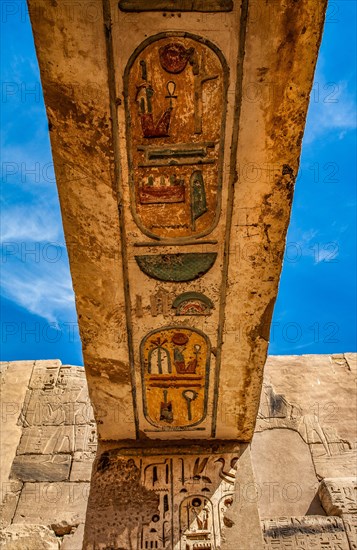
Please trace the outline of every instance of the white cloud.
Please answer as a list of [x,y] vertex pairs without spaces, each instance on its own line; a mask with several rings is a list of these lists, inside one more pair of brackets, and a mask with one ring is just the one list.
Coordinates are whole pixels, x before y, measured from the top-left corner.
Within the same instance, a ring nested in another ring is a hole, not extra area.
[[59,323],[59,319],[72,321],[75,317],[74,297],[58,209],[40,200],[39,204],[15,205],[3,208],[2,220],[1,295],[32,313],[42,317],[49,322]]
[[318,234],[318,230],[312,228],[308,230],[303,232],[301,236],[300,242],[302,246],[304,246],[311,243],[315,238]]
[[286,252],[288,259],[290,258],[290,263],[296,263],[305,257],[312,259],[315,265],[316,265],[322,262],[329,263],[336,262],[339,255],[339,246],[337,242],[333,241],[327,241],[321,238],[320,232],[317,230],[312,228],[304,231],[295,227],[289,234]]
[[68,267],[62,259],[55,263],[43,261],[37,262],[29,256],[28,261],[9,261],[2,264],[1,274],[2,286],[2,293],[4,297],[14,302],[32,313],[44,318],[49,322],[59,323],[59,319],[72,321],[75,317],[74,300],[74,296]]
[[304,143],[308,145],[325,134],[332,132],[336,133],[339,139],[343,139],[348,131],[353,130],[357,127],[356,102],[354,94],[349,91],[347,81],[340,80],[335,82],[326,80],[321,69],[324,64],[323,60],[319,60],[319,69],[316,74],[310,98],[310,102],[304,139]]
[[19,42],[15,40],[9,42],[9,61],[4,65],[3,84],[3,98],[4,114],[0,137],[2,155],[1,176],[3,191],[1,214],[1,226],[3,246],[0,269],[1,273],[1,292],[2,296],[33,314],[40,316],[49,322],[72,321],[76,319],[74,296],[65,248],[53,168],[46,117],[44,107],[38,68],[32,45],[32,37],[24,27],[24,55],[11,51]]
[[339,248],[338,244],[334,242],[323,244],[318,243],[313,247],[313,251],[314,263],[318,264],[322,262],[336,262],[339,254]]
[[11,206],[7,208],[3,208],[1,226],[1,241],[4,243],[16,243],[20,246],[25,242],[63,242],[62,229],[58,217],[58,213],[53,210],[43,203],[39,203],[38,205],[34,206],[30,204],[24,205]]

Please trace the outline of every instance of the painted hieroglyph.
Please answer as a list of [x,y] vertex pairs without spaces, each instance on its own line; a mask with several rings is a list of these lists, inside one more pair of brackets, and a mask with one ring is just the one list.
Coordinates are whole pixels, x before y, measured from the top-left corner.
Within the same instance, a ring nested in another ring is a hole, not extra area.
[[227,82],[227,71],[224,59],[218,48],[204,39],[183,33],[168,33],[153,38],[142,45],[131,56],[124,75],[124,87],[126,95],[127,134],[130,175],[131,205],[134,218],[141,230],[148,236],[158,239],[172,238],[179,239],[195,238],[208,234],[216,225],[220,212],[223,147]]
[[208,338],[198,330],[181,327],[169,327],[165,329],[153,331],[143,339],[141,346],[141,358],[144,414],[146,418],[152,425],[164,429],[182,428],[199,425],[206,417],[207,409],[210,357],[210,344]]
[[[132,52],[125,65],[123,76],[125,103],[119,110],[126,124],[124,155],[128,157],[128,176],[123,183],[125,200],[130,206],[127,237],[128,259],[136,268],[128,273],[131,308],[133,365],[132,374],[136,412],[136,430],[148,434],[166,434],[172,438],[183,437],[192,430],[201,437],[214,433],[216,422],[215,390],[217,365],[216,355],[219,305],[219,293],[222,261],[221,254],[223,241],[217,240],[223,233],[226,222],[222,196],[226,199],[227,193],[222,184],[228,83],[228,67],[221,49],[206,38],[185,32],[168,31],[147,38]],[[207,274],[210,282],[208,288],[202,280]],[[138,266],[141,275],[134,275]],[[192,286],[199,279],[201,285]],[[158,317],[156,325],[152,317]]]

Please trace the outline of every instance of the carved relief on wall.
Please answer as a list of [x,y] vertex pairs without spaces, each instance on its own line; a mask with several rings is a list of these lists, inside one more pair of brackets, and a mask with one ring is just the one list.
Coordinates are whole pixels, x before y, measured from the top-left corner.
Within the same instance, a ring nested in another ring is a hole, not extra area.
[[21,439],[11,468],[11,478],[23,481],[51,481],[55,482],[66,481],[85,481],[90,479],[91,469],[97,446],[97,435],[93,412],[89,399],[84,369],[67,365],[61,365],[59,361],[39,361],[34,367],[18,423],[22,428]]
[[205,549],[215,547],[215,529],[213,515],[213,508],[212,503],[209,499],[199,494],[197,495],[191,495],[181,502],[180,509],[180,538],[182,550],[189,550],[199,548]]
[[210,232],[217,223],[220,211],[224,129],[227,86],[227,66],[219,49],[205,39],[184,33],[163,33],[145,41],[131,56],[124,75],[131,202],[133,215],[137,224],[144,233],[156,239],[174,238],[179,239],[197,238]]
[[86,534],[87,544],[83,544],[86,550],[97,548],[98,542],[114,548],[131,548],[139,550],[220,550],[225,529],[231,528],[234,524],[224,515],[233,504],[237,467],[240,451],[238,444],[228,452],[207,454],[195,454],[188,448],[184,454],[163,455],[147,449],[143,453],[139,448],[134,455],[132,449],[125,449],[106,451],[96,461],[94,466],[91,489],[88,504]]
[[327,422],[333,420],[337,410],[336,405],[332,402],[325,404],[324,413],[319,416],[314,409],[304,411],[300,405],[288,401],[284,394],[276,394],[272,385],[264,384],[255,432],[276,428],[287,428],[297,431],[303,439],[309,446],[316,472],[321,478],[331,476],[331,471],[336,476],[342,477],[356,474],[357,456],[357,446],[355,441],[350,441],[338,434],[336,427]]
[[349,550],[349,545],[341,518],[335,517],[313,516],[297,517],[282,517],[275,519],[271,519],[262,521],[264,541],[264,550],[287,550],[291,549],[302,550],[306,550],[314,548],[319,549],[323,548],[327,550]]
[[185,327],[168,327],[150,332],[143,340],[141,344],[141,359],[144,415],[151,424],[164,430],[175,429],[182,429],[200,424],[205,418],[207,413],[207,407],[210,359],[210,341],[201,331]]

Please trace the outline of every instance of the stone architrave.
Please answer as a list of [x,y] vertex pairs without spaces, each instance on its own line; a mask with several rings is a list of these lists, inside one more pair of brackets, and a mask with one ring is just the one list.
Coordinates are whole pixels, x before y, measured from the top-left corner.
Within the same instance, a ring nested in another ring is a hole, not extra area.
[[[42,80],[65,234],[68,249],[89,389],[101,440],[151,440],[218,439],[250,441],[256,420],[271,319],[278,286],[305,121],[326,6],[325,0],[259,2],[210,0],[189,2],[94,0],[90,5],[74,2],[68,10],[65,1],[28,0]],[[49,388],[56,374],[45,382]]]

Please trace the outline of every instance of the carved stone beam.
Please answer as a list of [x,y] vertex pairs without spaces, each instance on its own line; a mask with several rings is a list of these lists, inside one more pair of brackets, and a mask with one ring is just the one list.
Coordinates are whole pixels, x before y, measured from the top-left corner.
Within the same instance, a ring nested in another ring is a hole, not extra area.
[[153,2],[105,0],[80,2],[28,0],[50,128],[50,135],[90,395],[94,406],[100,440],[229,440],[250,441],[254,429],[268,344],[270,323],[277,292],[308,104],[326,8],[326,0],[255,2]]

